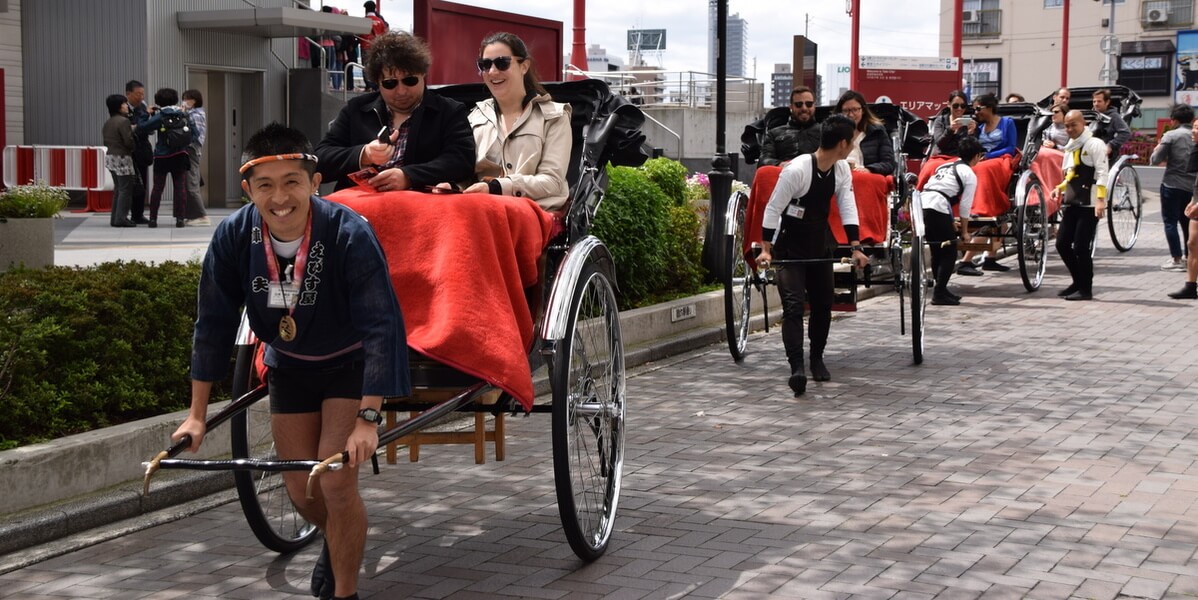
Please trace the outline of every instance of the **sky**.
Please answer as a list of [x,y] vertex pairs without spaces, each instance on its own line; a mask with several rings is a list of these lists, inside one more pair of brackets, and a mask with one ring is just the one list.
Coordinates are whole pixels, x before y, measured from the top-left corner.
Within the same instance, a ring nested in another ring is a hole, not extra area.
[[[728,0],[728,15],[737,14],[747,21],[749,43],[746,75],[768,82],[775,63],[791,63],[793,36],[806,34],[819,45],[819,71],[822,76],[828,63],[848,63],[850,54],[850,17],[846,12],[847,0]],[[627,29],[667,29],[667,44],[661,67],[671,71],[707,71],[708,2],[704,0],[587,0],[587,45],[598,44],[627,62],[626,33]],[[912,56],[929,57],[938,55],[939,0],[862,0],[860,51],[861,55]],[[559,21],[563,23],[567,47],[563,51],[568,55],[573,36],[572,0],[465,0],[458,3]],[[381,0],[380,11],[393,28],[410,30],[412,22],[412,0]],[[327,4],[349,9],[351,15],[362,15],[361,0],[325,0]]]

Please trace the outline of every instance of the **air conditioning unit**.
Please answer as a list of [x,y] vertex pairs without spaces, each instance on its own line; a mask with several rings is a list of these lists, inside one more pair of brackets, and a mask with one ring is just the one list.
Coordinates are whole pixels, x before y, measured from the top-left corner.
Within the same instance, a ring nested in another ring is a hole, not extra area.
[[1169,13],[1167,9],[1163,8],[1151,8],[1146,11],[1146,22],[1154,24],[1161,24],[1166,23],[1169,19]]
[[968,24],[972,24],[981,23],[981,12],[978,10],[964,10],[963,13],[962,22]]

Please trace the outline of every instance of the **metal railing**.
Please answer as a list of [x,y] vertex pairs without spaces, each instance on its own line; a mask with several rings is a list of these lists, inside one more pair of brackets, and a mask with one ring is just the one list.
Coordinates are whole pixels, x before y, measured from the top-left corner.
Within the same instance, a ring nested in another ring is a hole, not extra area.
[[[568,64],[564,71],[564,77],[579,76],[603,80],[608,84],[612,91],[628,97],[641,108],[672,107],[703,108],[716,106],[716,79],[714,74],[692,71],[644,70],[618,71],[585,71]],[[738,110],[742,106],[747,110],[761,110],[764,93],[754,78],[727,76],[726,101],[729,110]]]

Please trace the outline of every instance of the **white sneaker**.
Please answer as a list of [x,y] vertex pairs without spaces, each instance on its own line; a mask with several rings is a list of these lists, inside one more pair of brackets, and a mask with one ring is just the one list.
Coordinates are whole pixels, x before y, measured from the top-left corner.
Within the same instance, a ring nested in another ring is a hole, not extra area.
[[212,224],[209,217],[205,216],[196,219],[186,220],[186,226],[193,227],[198,227],[211,226]]
[[1160,270],[1171,272],[1186,272],[1186,263],[1184,259],[1175,259],[1170,257],[1160,266]]

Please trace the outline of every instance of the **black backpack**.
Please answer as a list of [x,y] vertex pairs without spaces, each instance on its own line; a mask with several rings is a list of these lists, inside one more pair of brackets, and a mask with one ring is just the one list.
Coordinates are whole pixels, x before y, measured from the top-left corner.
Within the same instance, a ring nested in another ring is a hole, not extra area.
[[190,120],[185,113],[178,111],[167,111],[163,110],[158,134],[168,150],[172,152],[184,151],[192,144],[194,133]]

